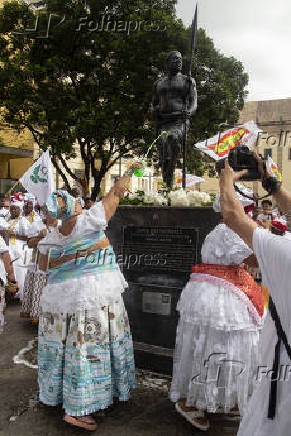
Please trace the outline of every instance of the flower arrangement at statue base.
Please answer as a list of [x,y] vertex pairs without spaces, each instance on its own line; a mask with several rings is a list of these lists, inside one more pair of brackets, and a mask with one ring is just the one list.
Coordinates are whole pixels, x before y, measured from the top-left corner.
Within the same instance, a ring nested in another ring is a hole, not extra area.
[[185,207],[191,207],[212,206],[214,200],[215,194],[210,194],[205,192],[195,191],[185,191],[182,189],[175,189],[169,192],[166,191],[162,192],[158,192],[154,191],[149,193],[145,193],[144,191],[139,191],[130,194],[126,197],[120,201],[120,205],[145,206],[162,206]]

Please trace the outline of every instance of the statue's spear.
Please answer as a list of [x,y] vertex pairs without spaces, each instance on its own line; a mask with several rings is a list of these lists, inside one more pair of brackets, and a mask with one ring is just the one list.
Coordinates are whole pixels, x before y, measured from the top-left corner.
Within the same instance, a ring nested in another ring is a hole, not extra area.
[[[198,9],[196,3],[195,14],[192,23],[191,33],[190,40],[190,55],[188,65],[188,69],[187,73],[189,84],[189,94],[191,91],[191,76],[193,56],[196,47],[197,41],[197,23]],[[187,97],[186,95],[185,104],[185,118],[184,122],[183,143],[183,167],[182,184],[184,190],[186,187],[186,168],[187,146],[187,113],[186,115],[187,109]]]

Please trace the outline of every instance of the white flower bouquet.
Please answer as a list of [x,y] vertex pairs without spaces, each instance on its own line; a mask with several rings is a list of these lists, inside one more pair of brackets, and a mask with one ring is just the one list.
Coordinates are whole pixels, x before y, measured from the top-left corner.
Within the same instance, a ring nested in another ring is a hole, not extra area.
[[189,202],[189,206],[196,207],[194,206],[198,207],[208,203],[211,203],[211,198],[209,194],[205,192],[195,191],[188,191],[187,193],[187,197]]
[[195,191],[189,191],[187,192],[182,189],[177,189],[164,194],[153,191],[154,192],[144,193],[144,191],[139,191],[132,193],[128,194],[128,196],[121,200],[120,205],[151,206],[167,206],[169,199],[171,207],[191,207],[212,206],[213,200],[209,194],[205,192]]
[[189,200],[185,191],[181,189],[181,190],[172,191],[169,193],[169,197],[171,204],[171,206],[175,206],[179,207],[180,206],[189,206]]
[[157,192],[150,192],[152,193],[145,194],[143,202],[147,204],[152,204],[155,206],[160,206],[167,205],[167,198]]

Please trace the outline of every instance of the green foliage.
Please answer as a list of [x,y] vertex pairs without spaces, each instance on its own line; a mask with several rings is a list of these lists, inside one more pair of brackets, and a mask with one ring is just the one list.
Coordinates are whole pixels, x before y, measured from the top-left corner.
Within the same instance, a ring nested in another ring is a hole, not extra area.
[[[50,147],[57,167],[59,158],[66,169],[58,169],[66,183],[66,172],[74,178],[68,160],[72,154],[74,144],[78,144],[85,166],[86,177],[88,181],[90,172],[95,181],[93,196],[97,196],[103,176],[120,157],[130,157],[143,153],[145,145],[151,142],[155,135],[154,129],[144,129],[151,98],[151,89],[156,76],[152,69],[153,65],[162,65],[167,52],[173,49],[183,33],[182,23],[175,18],[175,0],[155,0],[155,7],[150,7],[149,1],[89,0],[47,0],[47,12],[39,14],[36,30],[27,32],[35,26],[36,18],[26,5],[15,2],[6,4],[0,13],[0,63],[0,98],[5,110],[4,121],[18,130],[27,127],[33,134],[36,141],[43,150]],[[91,21],[96,24],[102,20],[102,11],[108,11],[105,15],[105,31],[92,31]],[[127,31],[114,31],[114,26],[120,17]],[[149,26],[149,21],[160,27],[159,31]],[[96,159],[101,160],[101,165],[95,166]],[[48,14],[52,14],[49,28]],[[130,31],[129,22],[133,23]]]
[[[120,157],[128,158],[141,155],[157,135],[149,114],[152,88],[157,72],[165,70],[165,59],[168,52],[174,49],[180,50],[187,58],[188,52],[189,32],[175,16],[176,0],[104,0],[47,0],[47,12],[40,13],[36,27],[36,18],[27,6],[17,1],[6,3],[0,13],[0,94],[3,122],[20,131],[27,127],[32,133],[35,140],[43,150],[50,148],[54,164],[68,186],[67,175],[77,179],[70,167],[70,160],[75,154],[74,145],[78,148],[85,165],[85,175],[88,182],[91,173],[95,183],[92,196],[97,197],[101,181],[105,174]],[[218,124],[227,121],[231,123],[236,121],[243,102],[247,77],[240,62],[224,56],[216,51],[213,43],[200,28],[198,38],[198,48],[193,63],[193,75],[196,79],[199,98],[197,113],[193,119],[189,138],[188,171],[202,176],[208,161],[193,149],[193,143],[204,137],[206,129],[210,134],[217,131]],[[118,18],[128,25],[126,31],[116,31]],[[102,11],[106,11],[105,28],[101,31]],[[130,31],[129,22],[135,23]],[[153,27],[144,25],[152,21]],[[139,27],[132,31],[137,22]],[[98,23],[99,29],[92,30]]]
[[139,190],[134,193],[134,195],[129,196],[129,195],[120,200],[120,205],[143,206],[141,205],[153,205],[153,203],[146,203],[144,202],[144,198],[145,192]]

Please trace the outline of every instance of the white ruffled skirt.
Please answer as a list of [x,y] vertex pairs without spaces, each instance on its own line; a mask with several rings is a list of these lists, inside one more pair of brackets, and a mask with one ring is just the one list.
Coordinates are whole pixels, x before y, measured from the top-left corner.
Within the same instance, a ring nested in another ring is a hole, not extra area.
[[60,283],[48,284],[43,290],[40,302],[40,307],[42,312],[75,314],[82,313],[86,311],[89,316],[91,312],[95,315],[96,309],[111,305],[115,300],[119,300],[120,296],[128,285],[123,276],[119,268],[114,270],[101,273],[94,275],[85,275],[79,278],[70,279]]
[[186,399],[186,404],[211,413],[220,412],[227,413],[238,404],[241,415],[243,414],[255,383],[258,361],[258,347],[260,326],[257,325],[242,300],[231,291],[211,283],[201,282],[189,282],[183,290],[177,309],[180,313],[180,318],[177,329],[175,354],[174,354],[173,377],[170,394],[171,401],[176,402],[180,399]]
[[119,269],[94,275],[88,275],[55,284],[48,284],[44,289],[41,297],[40,306],[38,353],[38,361],[39,365],[38,376],[40,399],[43,403],[53,406],[61,403],[67,414],[74,416],[83,416],[111,406],[115,397],[121,401],[127,401],[130,397],[130,392],[135,383],[134,355],[132,340],[128,318],[121,294],[127,285]]

